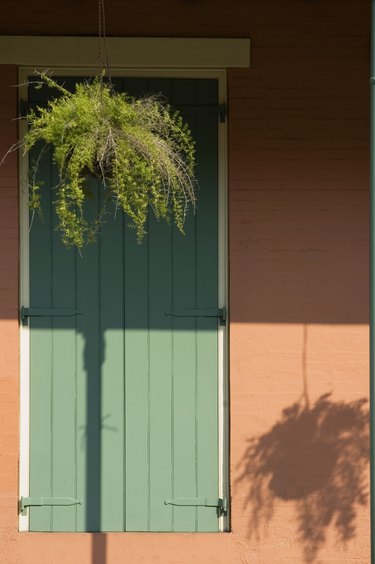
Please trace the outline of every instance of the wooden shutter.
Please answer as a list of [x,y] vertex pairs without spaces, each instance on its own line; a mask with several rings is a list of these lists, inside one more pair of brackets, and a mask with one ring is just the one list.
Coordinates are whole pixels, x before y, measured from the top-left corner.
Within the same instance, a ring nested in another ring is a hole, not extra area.
[[[185,236],[151,216],[144,244],[137,244],[134,230],[127,228],[128,219],[121,213],[107,219],[97,242],[84,248],[82,257],[74,250],[66,250],[61,243],[52,209],[56,171],[49,155],[40,165],[44,219],[35,218],[30,233],[30,325],[31,366],[30,467],[30,531],[218,531],[218,509],[213,502],[218,499],[218,384],[217,317],[190,316],[192,310],[214,310],[218,308],[218,248],[217,113],[201,111],[194,113],[194,106],[216,107],[217,103],[217,81],[213,80],[115,78],[115,86],[134,95],[161,91],[173,105],[184,108],[196,140],[199,190],[197,212],[188,216]],[[87,205],[87,212],[95,216],[103,190],[92,180],[91,187],[95,196]],[[30,102],[45,102],[46,91],[30,89]],[[38,308],[52,308],[54,315],[34,316]],[[56,498],[73,500],[71,505],[53,505]],[[39,498],[49,498],[50,505],[32,505]],[[65,86],[72,87],[75,79],[64,78]],[[186,316],[181,316],[181,310],[190,311]]]

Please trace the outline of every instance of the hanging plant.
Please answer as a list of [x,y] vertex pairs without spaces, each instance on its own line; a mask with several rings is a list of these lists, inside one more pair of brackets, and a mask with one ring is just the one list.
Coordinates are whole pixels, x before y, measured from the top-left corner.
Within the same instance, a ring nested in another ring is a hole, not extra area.
[[[189,205],[195,206],[195,185],[194,174],[195,156],[194,143],[189,129],[179,114],[156,97],[134,98],[124,93],[118,93],[100,76],[91,81],[76,84],[75,92],[69,92],[45,73],[40,73],[40,87],[44,84],[59,91],[60,96],[49,101],[47,108],[38,108],[27,115],[28,131],[16,147],[28,152],[37,144],[43,141],[43,146],[36,160],[30,183],[30,207],[35,213],[41,210],[41,187],[38,181],[38,165],[47,146],[52,148],[53,159],[58,168],[59,180],[54,192],[55,198],[54,203],[63,240],[66,245],[81,248],[95,237],[109,201],[113,200],[117,208],[121,209],[128,215],[140,241],[144,237],[147,218],[150,207],[158,219],[173,220],[181,233]],[[87,188],[87,179],[90,175],[100,180],[105,194],[102,208],[96,221],[91,222],[84,216],[84,201],[91,196]]]

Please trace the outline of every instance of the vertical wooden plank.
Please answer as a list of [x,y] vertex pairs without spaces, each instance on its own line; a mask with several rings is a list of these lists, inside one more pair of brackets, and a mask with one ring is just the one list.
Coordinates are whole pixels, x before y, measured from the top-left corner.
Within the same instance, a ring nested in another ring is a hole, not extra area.
[[124,530],[124,424],[124,356],[123,352],[124,342],[123,322],[124,308],[124,286],[123,275],[124,271],[123,234],[123,214],[119,210],[114,219],[115,208],[112,204],[108,211],[108,216],[101,230],[101,331],[102,351],[101,421],[101,531],[119,531]]
[[150,393],[150,530],[157,531],[171,531],[172,517],[171,507],[164,504],[164,500],[171,497],[171,468],[172,464],[171,451],[171,351],[172,347],[171,336],[171,318],[164,313],[171,309],[171,233],[170,227],[158,223],[153,217],[150,222]]
[[[135,231],[126,227],[124,232],[125,242],[125,366],[126,388],[125,392],[126,468],[126,530],[131,531],[144,531],[149,530],[150,524],[149,506],[150,500],[150,485],[149,436],[150,429],[149,412],[150,391],[149,340],[149,273],[148,269],[149,251],[149,237],[141,245],[137,244]],[[147,90],[147,82],[128,79],[124,83],[125,90],[134,95]],[[129,223],[129,219],[125,216],[125,224]]]
[[[82,252],[82,256],[77,256],[77,307],[84,312],[77,317],[77,490],[78,498],[83,502],[77,509],[77,531],[99,531],[101,526],[100,519],[100,482],[101,461],[100,442],[100,377],[102,346],[98,298],[99,294],[100,238],[97,243],[86,246]],[[86,211],[89,217],[96,217],[98,209],[97,192],[97,182],[91,179],[89,185],[94,194],[94,199],[86,203]]]
[[[218,180],[217,149],[218,117],[210,115],[198,115],[196,119],[197,178],[200,186],[196,220],[197,224],[197,307],[218,307]],[[218,479],[218,376],[217,364],[218,350],[217,319],[199,318],[197,322],[197,392],[196,397],[197,407],[196,430],[197,457],[196,461],[197,487],[197,497],[218,497],[219,488]],[[217,80],[198,80],[196,84],[196,103],[203,105],[217,104]],[[199,507],[198,512],[198,531],[218,531],[217,513],[215,508]]]
[[[121,210],[116,210],[113,202],[108,202],[108,211],[101,229],[101,282],[100,286],[101,296],[101,334],[103,347],[101,373],[101,485],[100,489],[101,501],[101,531],[124,531],[124,506],[125,502],[124,491],[124,436],[125,432],[124,421],[124,328],[124,263],[123,238],[124,222]],[[112,82],[116,90],[121,90],[123,80],[115,77]],[[100,202],[109,196],[101,184],[100,189]]]
[[[77,498],[76,483],[76,343],[76,317],[53,317],[53,380],[52,413],[53,431],[52,440],[53,496]],[[57,226],[57,217],[53,214],[52,230],[50,237],[53,246],[52,279],[52,306],[56,308],[75,308],[75,250],[66,248],[61,241],[60,233],[56,230]],[[76,506],[68,507],[54,507],[52,511],[53,531],[74,531],[76,527]],[[53,167],[53,186],[58,180],[56,171]]]
[[125,395],[126,439],[126,530],[133,531],[146,531],[149,527],[149,342],[148,319],[149,302],[148,291],[148,242],[138,246],[134,232],[126,228],[125,233],[125,361],[126,387]]
[[[52,496],[52,408],[51,404],[52,386],[52,337],[51,318],[30,318],[30,348],[31,352],[30,363],[30,496]],[[42,205],[43,213],[43,221],[38,217],[33,219],[30,234],[30,303],[35,307],[51,307],[52,300],[51,291],[51,266],[52,262],[51,225],[51,174],[50,157],[47,153],[39,166],[39,177],[44,180]],[[30,508],[30,531],[52,531],[52,511],[50,507]],[[37,147],[30,155],[30,163],[36,158],[41,147]]]
[[[171,497],[172,493],[171,469],[172,465],[171,424],[171,394],[172,352],[171,317],[165,315],[172,307],[172,228],[165,223],[157,221],[150,210],[149,238],[150,252],[150,386],[150,527],[151,531],[170,531],[172,526],[172,507],[164,504],[164,500]],[[149,90],[170,99],[171,89],[171,79],[154,79],[149,81]]]
[[[174,318],[174,361],[173,365],[174,381],[174,416],[173,420],[174,448],[173,468],[174,482],[174,497],[193,498],[197,497],[195,468],[196,454],[195,434],[196,360],[196,339],[195,335],[196,319],[188,317],[184,318]],[[195,218],[192,214],[188,214],[185,224],[185,235],[181,235],[175,228],[173,253],[174,259],[174,308],[196,308],[196,291]],[[194,81],[189,79],[173,80],[172,105],[194,105]],[[196,509],[192,507],[174,507],[173,531],[195,531],[195,523]]]

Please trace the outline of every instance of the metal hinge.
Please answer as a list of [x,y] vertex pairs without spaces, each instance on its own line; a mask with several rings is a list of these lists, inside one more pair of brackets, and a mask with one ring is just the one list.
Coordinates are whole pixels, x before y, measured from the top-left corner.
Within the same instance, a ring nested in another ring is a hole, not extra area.
[[81,501],[73,498],[63,497],[21,497],[19,501],[19,510],[22,515],[25,515],[27,507],[34,506],[69,506],[81,504],[83,503]]
[[81,310],[66,308],[35,308],[21,307],[20,316],[22,324],[26,326],[27,320],[30,317],[69,317],[77,315],[81,315],[83,313]]
[[219,112],[219,119],[220,123],[225,123],[228,113],[227,106],[226,104],[222,104],[218,106]]
[[178,498],[171,500],[167,499],[163,501],[165,505],[182,506],[209,507],[216,507],[217,509],[218,517],[222,516],[222,515],[227,513],[228,507],[228,502],[226,497],[222,498],[211,499],[207,498]]
[[225,123],[227,115],[227,104],[219,104],[217,105],[206,105],[176,106],[177,110],[185,114],[202,115],[218,115],[220,123]]
[[169,316],[178,317],[215,317],[219,318],[221,324],[225,324],[227,317],[226,312],[226,308],[182,308],[180,309],[176,309],[165,312],[165,315]]

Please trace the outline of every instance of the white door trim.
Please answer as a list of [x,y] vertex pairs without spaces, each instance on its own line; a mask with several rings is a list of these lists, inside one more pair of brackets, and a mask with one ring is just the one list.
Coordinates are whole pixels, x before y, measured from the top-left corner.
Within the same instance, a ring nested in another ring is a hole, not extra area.
[[[29,326],[20,324],[20,449],[19,472],[19,496],[27,497],[29,493],[29,442],[30,392],[30,341]],[[20,304],[25,307],[29,307],[29,217],[28,198],[28,157],[19,152],[19,191],[20,213]],[[20,82],[19,91],[19,99],[28,100],[28,87],[21,73],[19,73]],[[29,519],[28,514],[24,516],[20,514],[19,519],[19,531],[29,531]],[[26,124],[24,120],[19,120],[18,134],[21,139],[26,131]]]

